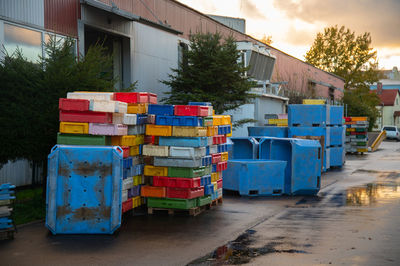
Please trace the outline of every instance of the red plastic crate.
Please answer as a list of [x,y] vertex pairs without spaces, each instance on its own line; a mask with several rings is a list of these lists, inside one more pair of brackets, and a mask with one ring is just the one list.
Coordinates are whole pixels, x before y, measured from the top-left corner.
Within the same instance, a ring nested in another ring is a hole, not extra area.
[[121,146],[121,147],[123,151],[123,158],[126,158],[130,156],[130,147],[128,146]]
[[216,154],[211,154],[212,160],[212,164],[214,164],[218,163],[222,161],[222,157],[221,153],[214,153]]
[[163,187],[167,187],[168,185],[169,178],[168,177],[160,176],[153,176],[153,186]]
[[136,92],[119,92],[114,94],[115,96],[115,100],[127,103],[138,103],[138,93]]
[[138,103],[146,103],[157,104],[157,95],[153,93],[145,92],[138,92]]
[[203,116],[208,116],[208,114],[209,106],[199,106],[198,112],[198,116],[200,116],[205,117]]
[[122,213],[124,213],[132,209],[133,207],[132,199],[128,199],[128,200],[122,203]]
[[365,135],[368,133],[366,132],[355,132],[353,131],[349,134],[354,135]]
[[144,138],[144,143],[147,144],[154,144],[154,136],[145,135]]
[[65,111],[89,111],[90,100],[80,99],[74,99],[60,98],[59,101],[59,109]]
[[222,144],[226,143],[227,139],[226,141],[226,136],[224,135],[215,135],[217,136],[213,136],[213,143],[214,145],[218,144]]
[[157,104],[157,95],[153,93],[148,93],[148,102],[151,104]]
[[72,122],[93,123],[112,123],[113,113],[98,112],[86,111],[88,112],[68,111],[64,111],[60,110],[60,115],[59,120],[62,122]]
[[190,199],[199,197],[204,196],[204,187],[192,188],[176,188],[168,187],[167,190],[167,198],[173,198]]
[[219,189],[223,187],[223,181],[224,180],[220,179],[218,180],[217,181],[217,188]]
[[174,115],[179,116],[198,116],[199,110],[199,106],[183,105],[175,105],[174,110]]
[[217,163],[217,172],[219,172],[223,171],[227,169],[227,161],[223,161],[225,162],[221,162]]
[[201,187],[201,178],[199,177],[197,178],[169,178],[167,187],[180,188],[196,188]]

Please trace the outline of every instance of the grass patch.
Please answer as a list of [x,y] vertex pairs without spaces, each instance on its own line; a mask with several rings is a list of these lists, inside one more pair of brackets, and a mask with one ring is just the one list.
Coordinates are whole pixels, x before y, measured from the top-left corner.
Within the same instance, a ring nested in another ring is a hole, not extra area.
[[14,207],[13,218],[16,225],[23,224],[33,221],[43,219],[45,218],[45,200],[43,197],[43,190],[42,186],[37,188],[29,188],[18,191],[16,191],[16,199]]

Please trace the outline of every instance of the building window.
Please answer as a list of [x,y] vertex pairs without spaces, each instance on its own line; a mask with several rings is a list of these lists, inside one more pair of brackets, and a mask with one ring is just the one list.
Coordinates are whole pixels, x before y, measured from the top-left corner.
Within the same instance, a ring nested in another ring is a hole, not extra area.
[[188,50],[188,44],[187,44],[183,42],[179,42],[178,47],[178,68],[180,69],[182,65],[186,66],[188,64],[187,60],[185,56],[185,54]]
[[4,47],[7,54],[12,55],[19,48],[22,52],[23,56],[27,58],[30,61],[35,62],[39,60],[39,56],[42,56],[42,32],[28,29],[6,23],[4,23]]

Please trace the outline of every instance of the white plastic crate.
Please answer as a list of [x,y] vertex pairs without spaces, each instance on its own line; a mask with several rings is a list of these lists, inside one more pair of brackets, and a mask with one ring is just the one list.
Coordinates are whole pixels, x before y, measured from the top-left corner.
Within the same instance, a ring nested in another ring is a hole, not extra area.
[[192,147],[179,147],[171,146],[170,149],[169,155],[170,157],[179,158],[200,158],[206,155],[206,148],[204,147],[200,147],[196,148]]
[[70,99],[78,99],[95,100],[106,101],[110,101],[114,100],[114,93],[106,92],[70,92],[68,93],[67,94],[67,98]]
[[126,125],[118,124],[107,124],[93,123],[89,123],[89,134],[94,135],[105,135],[112,136],[127,135],[128,133],[128,128]]
[[113,113],[113,118],[112,120],[113,124],[124,124],[124,114],[118,113]]
[[137,115],[135,114],[124,114],[123,117],[123,124],[128,125],[136,125],[137,121]]
[[209,148],[209,153],[212,154],[218,153],[218,145],[210,145]]
[[133,156],[132,159],[132,165],[137,165],[142,163],[141,158],[140,156]]
[[169,147],[167,146],[149,145],[143,145],[143,149],[142,154],[146,156],[153,156],[168,157],[169,155]]
[[94,100],[90,100],[89,110],[92,111],[102,112],[121,113],[127,113],[127,103],[125,103],[117,101],[112,101]]
[[208,106],[208,116],[212,116],[213,114],[213,107],[212,106]]
[[122,190],[122,202],[124,202],[128,200],[128,194],[127,190]]
[[145,125],[129,125],[128,128],[128,135],[141,135],[145,134]]
[[124,102],[116,101],[116,112],[118,113],[122,113],[126,114],[127,113],[128,105],[128,104]]
[[122,190],[127,190],[133,187],[133,178],[131,177],[127,177],[129,178],[123,179],[122,186]]
[[168,166],[175,167],[192,167],[196,168],[202,166],[202,159],[200,158],[189,159],[175,158],[158,157],[154,157],[154,166],[161,166],[170,167]]
[[214,145],[213,144],[213,137],[208,137],[208,146]]

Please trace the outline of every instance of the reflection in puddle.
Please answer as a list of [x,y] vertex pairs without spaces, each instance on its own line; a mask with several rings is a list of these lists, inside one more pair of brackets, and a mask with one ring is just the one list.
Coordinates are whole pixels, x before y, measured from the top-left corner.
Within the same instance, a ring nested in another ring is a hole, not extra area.
[[355,187],[347,190],[346,197],[346,205],[351,206],[366,206],[378,203],[382,203],[392,199],[400,198],[400,184],[396,183],[372,183],[362,187]]

